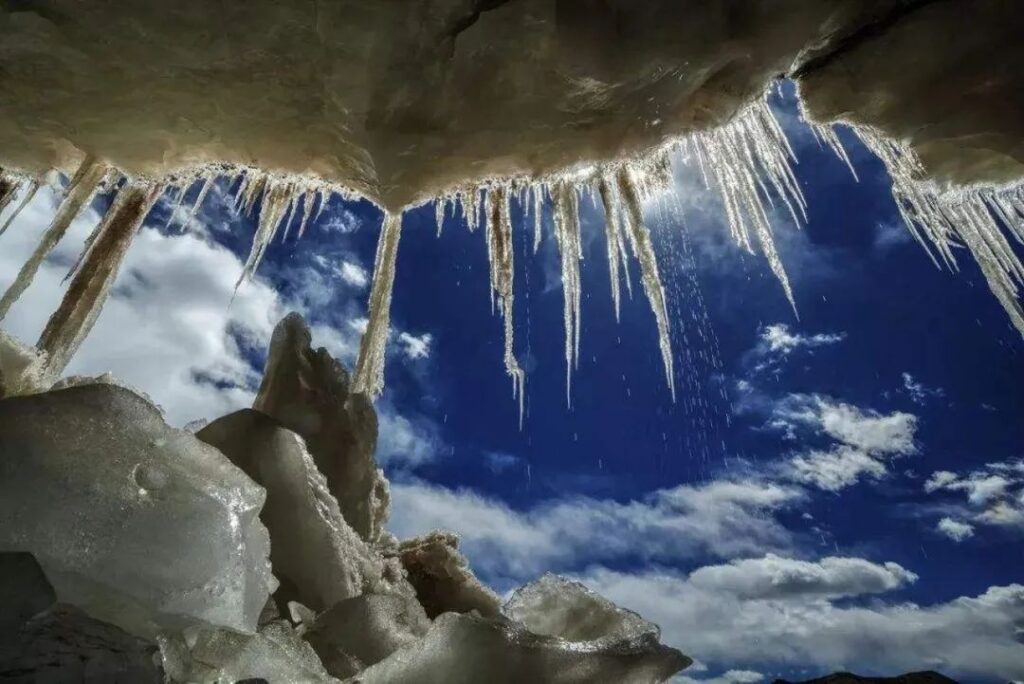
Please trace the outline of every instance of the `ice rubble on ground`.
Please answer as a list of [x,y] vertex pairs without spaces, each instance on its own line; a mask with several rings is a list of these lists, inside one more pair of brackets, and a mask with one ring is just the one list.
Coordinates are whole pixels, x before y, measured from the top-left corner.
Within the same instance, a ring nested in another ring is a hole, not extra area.
[[[326,351],[309,349],[309,330],[300,316],[290,315],[276,329],[257,408],[218,418],[194,434],[166,427],[154,405],[123,387],[78,378],[71,387],[0,399],[0,592],[12,608],[0,626],[18,648],[0,650],[0,673],[33,672],[50,658],[53,677],[97,677],[101,680],[205,684],[255,679],[271,682],[660,682],[689,664],[688,658],[658,642],[658,628],[567,580],[549,576],[518,592],[503,611],[496,595],[473,576],[453,534],[438,532],[400,543],[384,530],[388,490],[373,458],[376,418],[365,398],[349,391],[347,373]],[[337,478],[334,488],[321,469],[332,469]],[[363,477],[355,483],[344,480],[348,472]]]

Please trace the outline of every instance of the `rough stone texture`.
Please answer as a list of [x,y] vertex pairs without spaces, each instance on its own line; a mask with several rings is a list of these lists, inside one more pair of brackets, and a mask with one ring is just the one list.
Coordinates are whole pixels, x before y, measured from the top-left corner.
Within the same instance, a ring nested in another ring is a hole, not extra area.
[[463,613],[475,610],[485,617],[493,617],[500,614],[500,601],[492,591],[479,582],[469,567],[466,559],[458,550],[458,535],[448,532],[436,531],[427,535],[402,542],[398,550],[399,557],[407,572],[408,581],[415,588],[417,597],[429,617],[433,618],[445,612]]
[[256,635],[244,635],[225,630],[211,629],[188,630],[183,637],[165,636],[160,638],[162,662],[171,682],[194,684],[219,684],[258,680],[276,683],[293,683],[313,684],[337,681],[324,670],[311,646],[305,642],[286,621],[276,621],[263,626]]
[[475,684],[480,682],[518,684],[522,682],[557,682],[561,684],[644,684],[664,681],[691,663],[690,659],[675,650],[662,646],[647,633],[603,647],[534,634],[503,618],[490,619],[471,614],[446,613],[436,619],[424,639],[398,651],[388,658],[364,671],[351,681],[367,684],[398,682],[416,682],[420,684]]
[[956,684],[955,681],[937,672],[931,671],[924,671],[900,675],[893,677],[864,677],[848,672],[838,672],[823,677],[797,682],[781,679],[774,680],[774,684]]
[[365,541],[376,541],[383,530],[388,507],[387,484],[373,457],[377,435],[376,415],[370,402],[364,395],[349,393],[349,373],[323,348],[311,350],[311,333],[299,314],[293,312],[283,319],[274,330],[263,379],[254,407],[302,437],[318,468],[326,478],[330,490],[337,500],[345,520]]
[[941,182],[964,183],[982,182],[1003,183],[1024,177],[1024,77],[1019,66],[1024,60],[1024,14],[1018,4],[1004,0],[924,1],[901,3],[915,7],[891,21],[835,48],[832,57],[817,65],[812,61],[799,82],[806,112],[817,121],[849,121],[878,128],[889,136],[910,142],[932,177]]
[[20,552],[1,552],[0,557],[0,614],[0,642],[4,641],[6,635],[16,632],[29,619],[51,607],[56,601],[56,594],[37,560],[30,553]]
[[518,174],[542,175],[577,164],[637,154],[672,137],[725,121],[810,48],[816,48],[901,0],[499,0],[343,1],[312,3],[265,0],[212,6],[203,0],[156,3],[146,0],[84,5],[74,0],[36,0],[31,3],[8,3],[0,11],[0,91],[0,155],[7,166],[36,171],[67,162],[75,150],[91,151],[130,174],[157,175],[207,162],[254,165],[264,169],[311,174],[353,189],[393,210],[470,180]]
[[6,635],[0,641],[0,681],[13,684],[162,684],[162,673],[155,660],[156,646],[109,624],[92,618],[73,606],[59,604],[29,620],[16,633]]
[[44,369],[45,363],[45,355],[23,344],[5,332],[0,331],[0,398],[45,391],[53,380],[47,377]]
[[175,628],[199,622],[252,631],[275,582],[269,571],[267,532],[257,518],[265,492],[216,450],[187,433],[166,426],[157,408],[128,390],[113,385],[99,384],[0,400],[0,550],[31,551],[40,562],[61,601],[74,604],[93,616],[145,637],[161,628]]
[[413,597],[365,594],[356,598],[341,602],[317,617],[302,636],[311,644],[329,673],[340,678],[348,677],[384,659],[400,648],[414,642],[427,633],[431,623],[423,609]]
[[274,419],[254,410],[243,410],[216,420],[196,433],[196,437],[218,449],[268,492],[260,517],[271,537],[270,558],[274,573],[281,584],[275,596],[279,609],[286,610],[288,601],[297,601],[320,612],[340,601],[359,595],[366,587],[375,584],[383,574],[382,560],[348,525],[340,512],[338,503],[327,489],[327,485],[298,435],[280,426]]

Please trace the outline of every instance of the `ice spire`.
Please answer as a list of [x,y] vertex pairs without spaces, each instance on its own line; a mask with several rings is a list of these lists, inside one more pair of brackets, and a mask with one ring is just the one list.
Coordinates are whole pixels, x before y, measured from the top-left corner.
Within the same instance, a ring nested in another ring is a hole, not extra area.
[[87,154],[70,182],[65,195],[53,219],[33,253],[25,263],[8,289],[0,299],[0,321],[6,316],[12,306],[31,283],[36,273],[47,256],[62,238],[83,207],[91,201],[99,184],[107,172],[107,167],[92,156]]
[[492,300],[496,295],[499,310],[504,321],[504,362],[507,374],[511,377],[513,386],[513,397],[519,400],[520,429],[522,428],[524,413],[525,374],[515,357],[513,349],[514,343],[513,308],[514,300],[513,279],[514,273],[512,231],[508,192],[507,188],[500,185],[488,191],[489,211],[486,232],[492,294]]
[[113,204],[102,221],[94,239],[88,246],[57,310],[49,320],[36,346],[46,354],[45,371],[52,378],[62,371],[90,330],[99,314],[135,234],[162,191],[162,186],[137,182],[128,182],[118,193]]
[[273,239],[288,209],[294,204],[295,199],[293,183],[268,177],[263,175],[260,182],[250,184],[246,191],[244,206],[247,213],[251,213],[258,198],[256,193],[258,188],[265,187],[258,225],[248,257],[236,286],[240,286],[243,281],[251,278],[260,264],[268,246]]
[[628,265],[619,214],[620,200],[618,193],[614,185],[603,176],[599,182],[599,193],[603,204],[605,215],[605,227],[611,289],[616,319],[620,320],[620,269],[624,272],[627,284],[629,281]]
[[352,383],[353,392],[360,392],[372,397],[378,396],[383,389],[386,347],[390,329],[390,309],[402,220],[402,214],[385,213],[377,248],[368,309],[369,317],[366,331],[363,335]]
[[580,235],[579,200],[576,188],[569,181],[560,180],[553,186],[555,240],[559,251],[561,264],[561,277],[563,288],[563,317],[565,333],[566,391],[567,404],[571,406],[571,383],[572,371],[578,367],[580,332],[580,316],[581,294],[580,262],[582,258],[582,247]]
[[619,169],[617,175],[617,183],[624,211],[625,225],[631,246],[640,266],[642,284],[656,321],[658,340],[668,386],[675,402],[675,382],[668,315],[664,288],[660,276],[649,229],[644,224],[640,197],[635,183],[628,168],[624,166]]

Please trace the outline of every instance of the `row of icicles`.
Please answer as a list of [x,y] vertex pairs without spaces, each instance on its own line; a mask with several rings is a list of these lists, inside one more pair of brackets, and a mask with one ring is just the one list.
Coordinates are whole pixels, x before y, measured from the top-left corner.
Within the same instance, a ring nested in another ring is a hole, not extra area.
[[[465,186],[435,199],[439,234],[446,214],[460,212],[472,231],[483,222],[489,259],[491,296],[504,322],[504,363],[523,417],[525,374],[514,353],[513,229],[510,204],[515,198],[532,218],[534,252],[541,243],[545,203],[551,207],[554,237],[561,261],[563,296],[567,401],[571,402],[572,373],[579,362],[582,246],[579,202],[584,194],[603,205],[612,299],[618,318],[623,280],[631,294],[630,257],[638,264],[641,284],[652,311],[669,392],[676,398],[667,304],[651,233],[643,221],[643,202],[670,191],[674,183],[669,153],[680,146],[697,162],[707,186],[719,190],[732,239],[744,250],[763,253],[795,311],[794,297],[774,241],[771,212],[779,200],[797,225],[807,220],[807,204],[794,171],[795,154],[765,99],[760,99],[719,129],[696,133],[658,149],[643,159],[575,170],[545,179],[512,179]],[[298,236],[318,218],[333,193],[351,194],[316,179],[285,177],[253,169],[235,170],[212,166],[162,184],[130,179],[118,187],[113,203],[87,241],[60,306],[48,323],[37,345],[52,378],[61,372],[94,323],[132,239],[156,201],[166,193],[174,204],[169,220],[189,226],[217,179],[228,175],[235,190],[235,210],[251,215],[260,206],[256,232],[239,283],[254,275],[270,243],[281,228],[287,233],[300,212]],[[990,287],[1024,335],[1024,313],[1020,301],[1024,268],[999,225],[1024,244],[1024,191],[1019,187],[941,192],[922,179],[923,171],[910,149],[863,128],[852,129],[885,164],[892,176],[894,197],[909,230],[932,255],[932,248],[947,266],[956,267],[952,248],[962,243],[978,261]],[[390,327],[390,310],[402,216],[386,213],[377,247],[367,322],[353,378],[353,389],[376,397],[383,390],[385,353]],[[71,179],[50,226],[0,302],[0,320],[29,285],[43,261],[98,192],[118,184],[121,175],[96,158],[87,156]],[[39,187],[39,181],[0,171],[0,212],[20,194],[20,203],[0,228],[2,235]],[[814,135],[855,171],[835,132],[830,127],[811,125]],[[195,184],[201,184],[189,210],[182,217],[184,199]]]

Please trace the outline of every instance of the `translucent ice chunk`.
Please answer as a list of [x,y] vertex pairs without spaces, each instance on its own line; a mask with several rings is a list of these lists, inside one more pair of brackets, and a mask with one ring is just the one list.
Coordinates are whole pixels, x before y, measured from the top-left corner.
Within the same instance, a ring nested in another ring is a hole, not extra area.
[[82,608],[92,616],[142,636],[199,622],[252,632],[267,598],[276,585],[268,567],[268,534],[257,518],[266,493],[215,449],[187,433],[166,426],[157,408],[127,389],[102,383],[0,400],[0,521],[0,550],[22,550],[34,553],[54,586],[59,600]]
[[417,597],[429,616],[433,618],[445,612],[467,612],[474,610],[485,616],[495,616],[499,614],[499,599],[494,593],[480,582],[471,571],[465,558],[458,550],[458,537],[455,533],[436,531],[427,535],[402,542],[399,548],[399,556],[407,572],[409,581],[416,590]]

